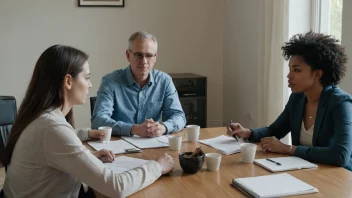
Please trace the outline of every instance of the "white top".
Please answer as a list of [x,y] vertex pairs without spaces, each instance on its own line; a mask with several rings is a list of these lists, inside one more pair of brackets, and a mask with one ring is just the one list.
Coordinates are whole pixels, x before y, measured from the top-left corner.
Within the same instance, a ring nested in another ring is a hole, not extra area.
[[76,129],[76,133],[79,139],[82,141],[88,140],[89,138],[88,134],[89,130],[92,130],[89,128],[84,128],[82,129]]
[[310,129],[306,130],[304,125],[304,121],[302,119],[301,127],[300,140],[300,144],[303,145],[308,146],[312,146],[312,142],[314,129],[314,124],[312,125]]
[[7,170],[4,187],[5,197],[61,197],[78,197],[81,182],[85,183],[94,189],[109,197],[125,197],[149,185],[160,177],[162,170],[161,166],[155,161],[150,161],[146,164],[120,174],[116,173],[109,169],[84,146],[71,125],[67,123],[60,109],[45,112],[31,123],[22,133],[17,142],[13,153],[11,162]]

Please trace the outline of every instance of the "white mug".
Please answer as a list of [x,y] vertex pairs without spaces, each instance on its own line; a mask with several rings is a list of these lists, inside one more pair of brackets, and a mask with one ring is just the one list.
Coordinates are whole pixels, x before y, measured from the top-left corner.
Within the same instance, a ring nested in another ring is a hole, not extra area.
[[170,150],[180,150],[182,142],[182,136],[169,136],[168,138],[169,142],[169,146]]
[[207,168],[208,170],[213,171],[218,171],[220,167],[221,159],[221,154],[215,153],[208,153],[206,154],[205,155],[206,162]]
[[102,130],[104,133],[104,137],[101,139],[102,143],[109,143],[111,138],[112,128],[107,126],[101,126],[103,127],[99,127],[98,130]]
[[200,131],[200,126],[198,125],[187,125],[186,127],[186,131],[188,139],[188,141],[195,142],[197,142],[199,137]]
[[242,143],[241,146],[241,151],[242,159],[244,163],[253,163],[255,157],[257,145],[252,143]]

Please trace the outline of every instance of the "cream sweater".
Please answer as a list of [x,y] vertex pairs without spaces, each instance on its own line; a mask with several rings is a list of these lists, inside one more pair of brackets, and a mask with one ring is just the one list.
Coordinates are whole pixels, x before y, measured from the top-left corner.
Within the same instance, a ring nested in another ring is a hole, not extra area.
[[[18,198],[27,197],[78,197],[81,182],[85,183],[94,189],[107,196],[112,197],[125,197],[149,185],[160,177],[162,170],[160,165],[155,161],[151,161],[145,165],[138,167],[126,172],[118,174],[109,169],[84,146],[71,125],[67,123],[60,109],[51,110],[46,112],[31,123],[23,132],[18,140],[14,150],[11,162],[7,170],[4,187],[5,197],[14,197]],[[82,136],[88,136],[87,132],[82,132],[81,139],[86,139]]]

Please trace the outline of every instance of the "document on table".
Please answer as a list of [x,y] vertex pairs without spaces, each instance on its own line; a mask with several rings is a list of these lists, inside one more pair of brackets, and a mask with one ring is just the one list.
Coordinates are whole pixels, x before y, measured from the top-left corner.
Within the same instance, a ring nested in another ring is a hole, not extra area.
[[238,188],[244,192],[249,194],[251,197],[255,197],[262,198],[260,197],[268,198],[277,197],[281,197],[307,194],[319,192],[316,188],[286,173],[278,174],[252,177],[240,178],[233,179],[232,185]]
[[117,173],[121,173],[137,167],[148,163],[149,160],[140,159],[138,158],[134,158],[125,156],[121,156],[116,158],[115,159],[112,163],[104,163],[105,166],[114,171]]
[[131,137],[121,137],[121,138],[137,147],[141,149],[152,148],[168,147],[169,146],[168,137],[164,135],[161,136],[152,138],[146,137],[135,136]]
[[127,153],[126,150],[127,149],[136,148],[135,146],[123,140],[117,140],[115,141],[110,141],[109,143],[93,142],[88,142],[89,145],[94,149],[98,151],[98,150],[105,149],[112,150],[114,154],[118,154]]
[[212,147],[216,149],[221,153],[225,155],[228,155],[240,152],[241,144],[246,142],[241,138],[240,137],[238,142],[235,138],[228,136],[222,135],[217,137],[203,140],[199,140],[200,143],[205,144]]
[[280,164],[280,165],[274,163],[266,159],[256,159],[255,158],[254,163],[259,165],[266,169],[267,169],[272,172],[286,171],[293,170],[302,169],[315,168],[319,167],[317,165],[309,162],[301,158],[293,156],[289,157],[284,157],[270,158],[270,160],[272,160]]

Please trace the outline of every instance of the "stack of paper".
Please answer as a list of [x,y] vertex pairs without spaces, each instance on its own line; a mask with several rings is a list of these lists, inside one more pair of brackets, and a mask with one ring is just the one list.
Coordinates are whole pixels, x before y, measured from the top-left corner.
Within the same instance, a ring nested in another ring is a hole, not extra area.
[[88,142],[89,145],[94,149],[98,151],[98,150],[105,149],[112,150],[114,154],[119,154],[126,153],[126,149],[136,148],[136,147],[129,143],[123,140],[117,140],[115,141],[110,141],[110,143],[92,142]]
[[270,161],[266,159],[256,159],[255,158],[254,163],[259,165],[266,169],[267,169],[272,172],[286,171],[291,170],[303,169],[308,168],[317,168],[318,166],[305,160],[298,157],[293,157],[287,157],[271,158],[269,159],[276,162],[280,164],[279,165]]
[[264,198],[280,197],[298,195],[313,193],[317,192],[319,190],[310,185],[286,173],[271,175],[254,177],[241,178],[233,179],[232,184],[234,186],[253,197]]
[[146,138],[137,136],[129,137],[121,137],[121,138],[137,147],[141,149],[152,148],[168,147],[169,145],[167,136],[162,135],[162,136],[157,137],[153,138]]
[[216,149],[221,153],[227,155],[228,155],[240,152],[241,144],[242,143],[246,142],[242,139],[240,137],[238,142],[235,138],[228,136],[222,135],[215,138],[208,139],[202,140],[197,141],[212,147]]
[[134,168],[148,163],[148,160],[146,160],[135,158],[125,156],[121,156],[121,157],[114,158],[116,159],[111,163],[104,163],[104,165],[108,167],[110,169],[118,173],[124,172],[126,171]]

